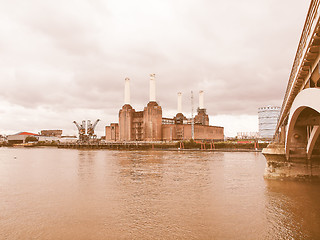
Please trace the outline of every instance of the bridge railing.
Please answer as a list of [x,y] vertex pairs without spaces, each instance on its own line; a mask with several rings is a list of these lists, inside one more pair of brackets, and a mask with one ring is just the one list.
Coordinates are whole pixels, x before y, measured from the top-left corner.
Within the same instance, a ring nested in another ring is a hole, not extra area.
[[319,17],[319,8],[320,0],[312,0],[309,8],[307,17],[304,26],[298,47],[291,72],[286,90],[285,95],[281,109],[277,127],[277,131],[279,129],[280,125],[284,120],[288,111],[290,106],[289,107],[287,103],[291,92],[297,79],[298,74],[304,59],[305,54],[308,49],[308,46],[312,37],[312,34],[318,21]]

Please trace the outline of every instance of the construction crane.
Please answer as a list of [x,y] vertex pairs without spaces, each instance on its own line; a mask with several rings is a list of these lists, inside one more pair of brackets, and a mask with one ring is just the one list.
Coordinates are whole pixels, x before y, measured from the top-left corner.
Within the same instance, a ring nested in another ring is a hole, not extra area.
[[80,125],[75,121],[72,122],[77,126],[79,133],[79,141],[83,143],[83,142],[87,142],[92,138],[96,138],[96,135],[94,135],[94,130],[97,124],[100,120],[101,119],[97,119],[93,125],[91,122],[91,120],[87,120],[87,122],[84,120],[83,120],[81,125]]
[[94,130],[97,124],[100,120],[101,119],[97,119],[93,125],[92,124],[90,120],[87,121],[87,132],[89,139],[92,137],[96,137],[96,135],[94,135]]
[[80,141],[84,141],[86,138],[86,121],[82,121],[82,124],[80,125],[75,121],[72,122],[77,126],[79,133],[79,139]]

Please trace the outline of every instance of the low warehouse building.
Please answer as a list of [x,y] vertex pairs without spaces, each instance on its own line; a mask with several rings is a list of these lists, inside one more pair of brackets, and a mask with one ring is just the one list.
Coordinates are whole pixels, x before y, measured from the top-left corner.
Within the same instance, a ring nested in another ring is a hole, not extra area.
[[31,133],[27,132],[20,132],[18,133],[13,135],[9,135],[7,136],[7,140],[9,144],[15,144],[26,143],[26,139],[31,137],[33,137],[37,138],[38,136],[38,134]]

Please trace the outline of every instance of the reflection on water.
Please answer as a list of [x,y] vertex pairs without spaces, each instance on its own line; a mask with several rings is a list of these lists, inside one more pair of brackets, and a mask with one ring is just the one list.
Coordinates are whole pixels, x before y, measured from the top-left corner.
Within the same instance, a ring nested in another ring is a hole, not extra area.
[[287,239],[319,239],[320,235],[320,206],[319,202],[320,198],[320,187],[319,183],[286,182],[272,181],[266,181],[268,191],[267,192],[268,203],[267,208],[268,213],[268,218],[270,225],[270,231],[272,231],[272,235],[278,236],[278,238],[285,237]]
[[89,182],[88,181],[87,179],[94,177],[94,172],[96,152],[90,151],[79,151],[78,154],[78,175],[81,180]]
[[320,238],[320,184],[266,181],[262,178],[266,159],[259,153],[170,152],[160,151],[89,151],[42,148],[28,149],[0,148],[0,239],[315,239]]

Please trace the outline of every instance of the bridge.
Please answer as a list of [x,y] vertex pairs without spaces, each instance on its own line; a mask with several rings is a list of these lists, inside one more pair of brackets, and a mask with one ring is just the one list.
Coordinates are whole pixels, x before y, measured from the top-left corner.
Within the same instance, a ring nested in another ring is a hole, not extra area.
[[274,142],[264,149],[263,153],[267,160],[267,165],[265,175],[266,178],[313,179],[320,179],[320,137],[320,55],[320,10],[319,8],[320,0],[311,0],[310,6],[308,12],[302,33],[296,54],[281,109],[276,131]]

